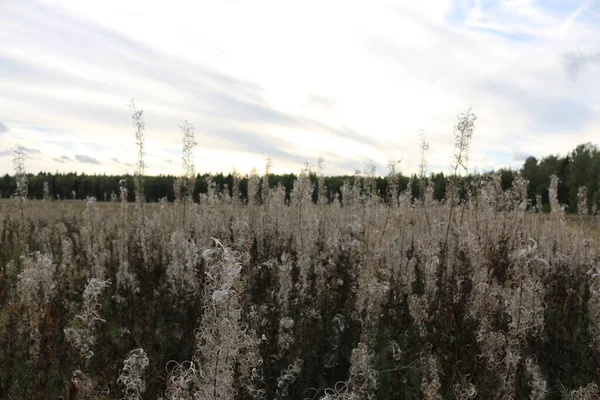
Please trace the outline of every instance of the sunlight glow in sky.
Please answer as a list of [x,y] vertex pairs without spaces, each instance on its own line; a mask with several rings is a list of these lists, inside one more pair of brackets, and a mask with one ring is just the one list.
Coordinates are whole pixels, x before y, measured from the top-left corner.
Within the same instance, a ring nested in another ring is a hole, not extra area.
[[503,166],[519,167],[527,155],[563,154],[582,142],[598,142],[600,127],[600,0],[566,1],[505,0],[501,1],[341,1],[222,0],[193,2],[178,0],[166,2],[107,0],[52,1],[32,0],[0,0],[0,173],[13,173],[10,147],[19,142],[28,150],[27,171],[72,171],[114,174],[132,173],[137,151],[128,102],[132,97],[145,113],[148,174],[181,173],[182,134],[179,126],[185,119],[194,125],[198,144],[195,154],[196,170],[202,172],[263,170],[267,156],[272,158],[275,173],[300,171],[305,162],[315,164],[318,157],[325,157],[326,174],[351,174],[367,162],[375,162],[378,174],[385,174],[389,157],[402,157],[401,172],[416,173],[419,161],[418,129],[426,130],[430,144],[429,171],[447,171],[451,160],[455,116],[471,106],[478,117],[469,166],[481,170]]

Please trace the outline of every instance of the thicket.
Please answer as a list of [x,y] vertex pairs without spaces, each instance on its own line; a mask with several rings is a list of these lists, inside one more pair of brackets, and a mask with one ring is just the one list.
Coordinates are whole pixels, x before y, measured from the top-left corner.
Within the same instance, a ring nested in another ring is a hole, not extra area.
[[[598,221],[580,212],[577,226],[569,225],[558,197],[559,179],[552,176],[549,187],[550,215],[535,214],[528,205],[528,182],[520,175],[503,191],[501,174],[449,180],[444,201],[435,200],[433,183],[421,181],[421,197],[415,198],[410,190],[401,190],[392,162],[385,196],[378,194],[372,168],[341,186],[341,196],[327,199],[321,162],[313,182],[309,167],[300,172],[288,196],[283,185],[259,192],[261,179],[256,173],[248,177],[247,200],[242,202],[237,177],[230,191],[209,180],[207,192],[194,199],[193,165],[187,165],[175,188],[175,202],[146,203],[143,196],[143,144],[136,173],[136,203],[128,202],[128,188],[122,185],[117,199],[103,206],[88,197],[82,210],[44,195],[42,203],[31,207],[22,191],[14,203],[0,207],[0,398],[129,399],[447,399],[559,399],[595,399],[600,393],[600,256],[598,248]],[[456,127],[455,173],[466,166],[474,119],[470,111],[462,115]],[[582,187],[576,197],[581,211],[587,207],[587,190]],[[135,122],[136,136],[144,138],[141,114]],[[268,180],[269,166],[261,180]]]

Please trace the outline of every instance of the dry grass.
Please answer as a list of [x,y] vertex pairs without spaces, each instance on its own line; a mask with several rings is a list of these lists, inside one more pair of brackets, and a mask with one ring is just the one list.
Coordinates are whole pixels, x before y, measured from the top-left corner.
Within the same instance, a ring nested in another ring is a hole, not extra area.
[[586,217],[582,222],[559,211],[544,215],[526,212],[523,188],[516,186],[508,193],[500,192],[495,178],[481,184],[479,194],[463,204],[439,203],[431,199],[431,187],[423,201],[414,202],[406,192],[387,204],[371,193],[368,177],[343,188],[344,204],[312,203],[313,185],[301,174],[288,204],[280,187],[246,205],[225,193],[212,192],[197,203],[98,203],[94,201],[26,201],[23,225],[16,202],[1,202],[0,209],[0,398],[84,398],[103,399],[130,398],[201,399],[310,398],[332,399],[411,398],[570,398],[569,390],[594,393],[591,383],[599,380],[600,292],[597,217]]

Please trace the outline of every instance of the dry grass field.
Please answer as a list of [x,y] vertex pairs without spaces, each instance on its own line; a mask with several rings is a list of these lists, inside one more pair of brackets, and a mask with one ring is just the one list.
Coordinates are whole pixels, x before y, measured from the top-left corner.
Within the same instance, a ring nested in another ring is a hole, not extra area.
[[343,200],[327,204],[322,197],[313,203],[314,186],[306,175],[299,175],[288,203],[282,186],[259,196],[251,186],[248,203],[212,189],[196,203],[185,197],[173,203],[70,201],[24,201],[3,201],[0,207],[0,398],[139,399],[362,399],[385,398],[594,399],[599,395],[600,283],[597,217],[566,216],[555,200],[550,214],[527,212],[525,182],[518,179],[510,190],[503,193],[496,176],[479,183],[480,191],[466,202],[435,202],[428,187],[424,198],[416,201],[404,192],[386,202],[372,192],[369,176],[342,190]]

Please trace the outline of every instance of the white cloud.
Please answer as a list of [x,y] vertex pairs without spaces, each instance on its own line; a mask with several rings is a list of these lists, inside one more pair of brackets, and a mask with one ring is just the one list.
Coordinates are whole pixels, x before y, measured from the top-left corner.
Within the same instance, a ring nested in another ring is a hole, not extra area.
[[[519,164],[511,155],[535,148],[536,156],[567,151],[586,138],[592,138],[598,123],[600,82],[594,57],[600,25],[590,17],[593,4],[583,1],[559,8],[532,1],[469,1],[403,2],[401,8],[389,1],[353,2],[311,0],[286,4],[275,0],[195,2],[98,1],[7,1],[0,16],[0,99],[12,129],[2,134],[8,145],[17,141],[43,151],[27,168],[54,169],[64,153],[114,161],[105,164],[79,163],[76,168],[87,172],[130,173],[137,154],[128,102],[132,96],[145,112],[148,163],[162,173],[180,173],[180,163],[165,161],[180,159],[181,135],[178,127],[185,118],[196,126],[196,167],[199,172],[262,169],[266,157],[271,155],[276,171],[297,171],[305,161],[314,163],[320,155],[327,159],[327,173],[350,173],[371,158],[383,174],[389,156],[403,156],[402,172],[415,172],[418,165],[418,128],[430,133],[429,170],[433,171],[449,164],[452,150],[452,130],[457,114],[472,105],[478,118],[470,166]],[[0,170],[11,170],[10,158],[0,158]],[[65,161],[63,169],[73,168]]]

